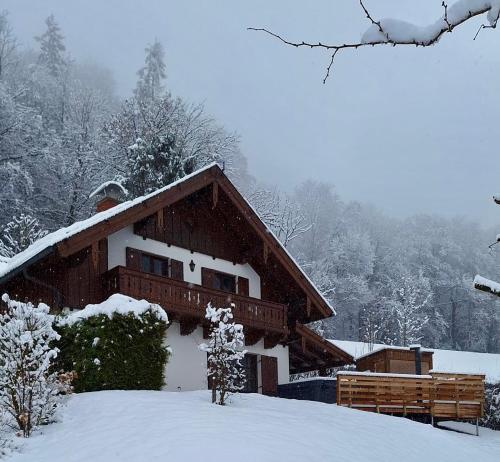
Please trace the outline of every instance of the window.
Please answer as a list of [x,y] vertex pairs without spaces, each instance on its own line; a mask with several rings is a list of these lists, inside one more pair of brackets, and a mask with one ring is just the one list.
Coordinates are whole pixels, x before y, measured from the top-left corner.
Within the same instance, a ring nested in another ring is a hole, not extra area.
[[141,265],[141,270],[145,272],[151,273],[163,276],[170,276],[169,271],[169,266],[168,259],[165,259],[158,257],[146,254],[142,254]]
[[236,293],[236,277],[232,275],[221,273],[216,272],[214,275],[214,283],[213,288],[227,292]]
[[184,280],[183,265],[182,261],[147,253],[133,248],[126,248],[126,263],[127,267],[136,270],[182,281]]
[[231,293],[236,293],[240,295],[249,296],[249,280],[243,277],[216,271],[208,268],[202,268],[202,284],[203,286]]

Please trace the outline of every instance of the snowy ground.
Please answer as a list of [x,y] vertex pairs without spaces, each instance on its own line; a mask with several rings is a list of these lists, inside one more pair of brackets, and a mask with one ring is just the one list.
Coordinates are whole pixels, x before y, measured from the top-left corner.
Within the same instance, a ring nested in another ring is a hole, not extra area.
[[342,408],[327,404],[271,398],[258,395],[242,395],[235,397],[229,406],[221,407],[209,404],[209,392],[192,392],[110,391],[83,394],[72,396],[62,414],[62,422],[44,428],[43,432],[22,443],[20,451],[7,457],[5,462],[104,462],[201,461],[206,462],[226,460],[244,461],[309,461],[362,462],[465,461],[498,462],[500,454],[500,432],[483,430],[480,438],[444,430],[398,418]]

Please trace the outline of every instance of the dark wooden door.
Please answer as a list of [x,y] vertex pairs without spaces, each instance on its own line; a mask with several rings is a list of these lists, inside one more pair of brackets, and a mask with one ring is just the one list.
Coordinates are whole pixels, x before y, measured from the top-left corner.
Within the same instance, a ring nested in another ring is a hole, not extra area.
[[263,355],[261,357],[261,365],[262,387],[262,393],[266,395],[273,396],[277,396],[278,376],[278,369],[277,358]]
[[248,353],[244,357],[242,363],[244,367],[245,373],[245,382],[244,387],[242,391],[244,393],[258,393],[258,378],[257,359],[257,355]]

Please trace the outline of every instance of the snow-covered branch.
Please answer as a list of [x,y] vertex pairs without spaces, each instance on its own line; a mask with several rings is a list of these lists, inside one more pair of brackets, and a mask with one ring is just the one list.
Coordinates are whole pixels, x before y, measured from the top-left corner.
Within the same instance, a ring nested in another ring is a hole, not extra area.
[[375,20],[363,2],[363,0],[359,0],[360,5],[370,24],[369,28],[363,33],[361,39],[352,43],[336,44],[328,44],[320,42],[292,41],[265,28],[248,27],[248,30],[259,31],[271,35],[285,44],[293,47],[318,48],[331,52],[330,59],[323,82],[324,84],[328,78],[338,52],[347,49],[356,49],[367,46],[386,45],[409,45],[426,47],[436,44],[445,33],[449,33],[465,22],[476,16],[486,15],[488,24],[483,24],[475,35],[474,40],[482,28],[496,28],[500,14],[500,0],[459,0],[449,6],[443,0],[442,4],[444,11],[442,16],[432,24],[421,26],[408,22],[391,18]]
[[490,280],[479,275],[476,275],[474,279],[474,288],[500,297],[500,283]]

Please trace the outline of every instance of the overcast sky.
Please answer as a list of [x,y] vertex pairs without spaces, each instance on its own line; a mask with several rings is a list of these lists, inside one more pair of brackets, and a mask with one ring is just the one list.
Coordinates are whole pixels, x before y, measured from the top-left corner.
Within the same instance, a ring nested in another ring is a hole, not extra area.
[[[68,51],[77,59],[92,58],[114,71],[119,94],[126,96],[134,86],[137,69],[142,65],[145,45],[157,38],[165,45],[169,90],[193,102],[204,102],[208,111],[224,126],[239,133],[251,173],[260,180],[289,190],[308,177],[333,183],[343,198],[371,202],[389,215],[402,216],[423,212],[465,216],[489,224],[500,221],[500,209],[493,204],[491,196],[500,190],[498,147],[500,100],[500,31],[484,30],[477,40],[472,41],[481,20],[472,22],[444,37],[437,46],[425,49],[387,47],[346,52],[339,55],[333,75],[325,85],[321,84],[329,57],[321,52],[288,48],[267,36],[246,30],[246,26],[265,26],[290,38],[336,43],[357,40],[368,25],[356,0],[281,1],[255,0],[170,1],[164,0],[1,0],[0,7],[8,10],[14,30],[26,46],[35,46],[32,36],[43,32],[45,16],[54,13],[64,32]],[[397,17],[423,24],[437,19],[442,12],[440,0],[365,0],[375,17]]]

